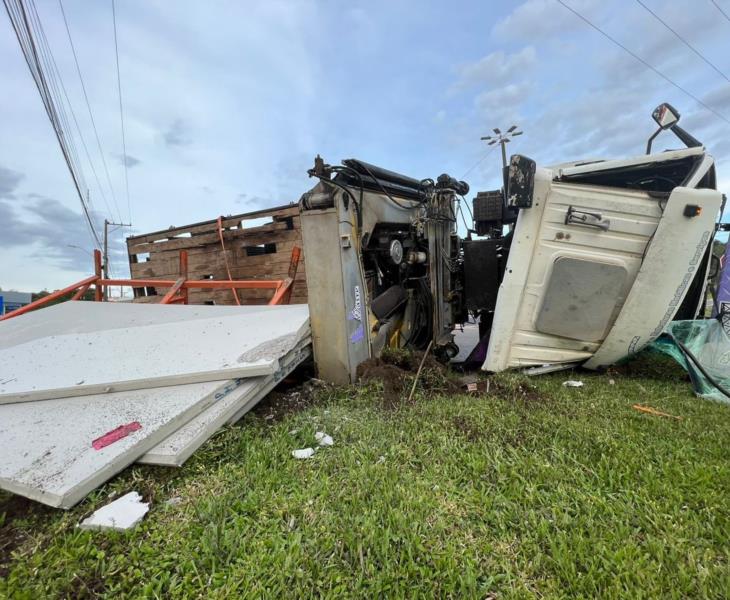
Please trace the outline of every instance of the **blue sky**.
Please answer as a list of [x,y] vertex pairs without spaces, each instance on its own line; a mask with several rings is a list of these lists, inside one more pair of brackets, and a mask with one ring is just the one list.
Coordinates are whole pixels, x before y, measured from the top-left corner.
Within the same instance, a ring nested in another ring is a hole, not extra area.
[[[499,187],[499,151],[489,154],[479,137],[517,122],[526,133],[509,147],[544,164],[588,157],[617,157],[641,154],[654,126],[649,113],[660,102],[669,101],[682,112],[682,125],[702,140],[717,159],[721,190],[730,188],[730,125],[647,69],[553,0],[517,2],[331,1],[161,2],[117,0],[121,76],[124,94],[131,212],[125,198],[110,1],[63,0],[116,197],[115,205],[103,174],[57,0],[36,0],[38,10],[107,198],[105,202],[87,163],[84,168],[97,218],[131,219],[138,233],[294,201],[314,183],[305,174],[317,152],[329,162],[355,157],[421,178],[447,173],[467,179],[473,191]],[[89,273],[91,241],[81,217],[79,203],[7,17],[0,20],[0,115],[0,288],[30,290],[55,289]],[[688,49],[635,1],[565,0],[571,6],[730,120],[730,83]],[[709,0],[643,0],[723,72],[730,75],[730,24]],[[115,274],[128,272],[120,231],[113,241]],[[654,148],[680,147],[671,134],[662,134]],[[730,0],[717,1],[730,15]]]

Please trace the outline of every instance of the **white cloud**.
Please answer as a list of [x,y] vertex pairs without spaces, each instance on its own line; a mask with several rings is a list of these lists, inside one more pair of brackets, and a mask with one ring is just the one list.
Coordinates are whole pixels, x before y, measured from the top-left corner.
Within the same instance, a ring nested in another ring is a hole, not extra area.
[[517,53],[507,54],[501,50],[493,52],[473,63],[462,66],[459,71],[459,78],[454,88],[461,90],[476,86],[500,86],[516,78],[523,79],[536,63],[536,52],[532,46],[526,46]]
[[[586,27],[576,17],[554,0],[529,0],[520,5],[508,15],[496,22],[491,31],[492,36],[498,41],[521,40],[530,40],[533,44],[539,40],[563,38],[570,33],[577,27]],[[580,12],[584,14],[594,6],[598,4],[598,0],[571,0],[571,6]]]

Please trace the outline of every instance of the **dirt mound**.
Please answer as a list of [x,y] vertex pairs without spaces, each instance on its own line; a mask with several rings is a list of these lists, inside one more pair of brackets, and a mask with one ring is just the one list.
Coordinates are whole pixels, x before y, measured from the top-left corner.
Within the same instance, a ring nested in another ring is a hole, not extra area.
[[[371,358],[357,366],[357,377],[359,381],[368,382],[377,382],[382,385],[384,406],[392,408],[402,404],[406,401],[420,364],[424,357],[424,353],[401,350],[385,349],[379,358]],[[417,389],[431,393],[458,393],[460,389],[458,384],[452,379],[453,376],[446,366],[429,354],[425,359],[423,368],[420,375]]]

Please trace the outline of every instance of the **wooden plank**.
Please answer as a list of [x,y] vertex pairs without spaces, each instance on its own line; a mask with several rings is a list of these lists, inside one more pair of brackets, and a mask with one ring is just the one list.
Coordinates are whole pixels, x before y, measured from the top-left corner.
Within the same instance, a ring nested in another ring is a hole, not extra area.
[[[203,234],[142,243],[128,243],[128,253],[132,255],[174,250],[197,248],[210,244],[220,246],[220,239],[216,230]],[[248,229],[224,231],[224,241],[243,240],[252,245],[264,243],[269,242],[257,240],[267,240],[271,236],[280,231],[289,232],[297,231],[287,227],[286,223],[272,223],[274,224]]]
[[[211,220],[188,225],[176,227],[171,227],[165,230],[161,230],[127,238],[129,243],[133,244],[137,244],[149,242],[160,239],[166,239],[187,233],[204,233],[217,231],[217,219]],[[294,204],[281,207],[228,216],[221,221],[225,229],[236,225],[247,220],[257,219],[271,216],[275,220],[279,220],[291,217],[298,216],[299,212],[298,205]]]

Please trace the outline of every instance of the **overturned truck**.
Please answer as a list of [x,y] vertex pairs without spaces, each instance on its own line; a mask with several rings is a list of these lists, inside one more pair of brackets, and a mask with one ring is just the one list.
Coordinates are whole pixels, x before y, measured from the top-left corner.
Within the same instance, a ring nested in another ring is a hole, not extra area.
[[[712,242],[725,198],[716,189],[715,162],[699,141],[678,126],[679,114],[666,103],[652,113],[659,127],[648,143],[646,154],[629,159],[580,161],[540,168],[529,158],[514,154],[505,170],[503,189],[478,193],[473,202],[473,223],[464,239],[457,234],[457,214],[470,186],[446,174],[434,179],[417,180],[352,158],[331,166],[318,157],[309,173],[320,182],[300,198],[300,210],[315,358],[321,377],[342,383],[354,380],[357,364],[391,346],[430,350],[447,360],[458,352],[453,329],[471,318],[479,321],[480,339],[467,361],[491,372],[523,367],[543,372],[578,365],[593,369],[605,367],[636,352],[658,337],[671,319],[693,319],[703,313]],[[672,130],[687,148],[651,154],[651,141],[663,130]]]

